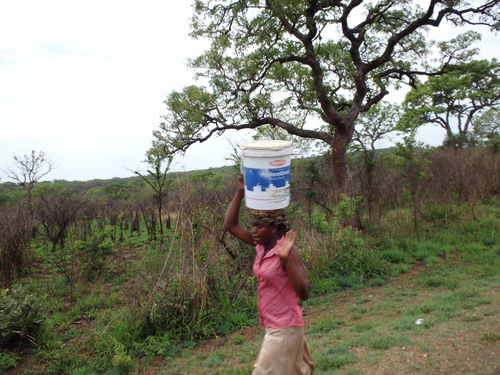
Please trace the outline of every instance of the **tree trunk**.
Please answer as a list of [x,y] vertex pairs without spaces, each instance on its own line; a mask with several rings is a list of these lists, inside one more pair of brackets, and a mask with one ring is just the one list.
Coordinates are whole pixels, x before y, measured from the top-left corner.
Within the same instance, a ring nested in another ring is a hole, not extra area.
[[342,197],[344,194],[348,195],[349,189],[349,175],[346,149],[347,151],[347,146],[350,140],[348,133],[337,130],[333,139],[332,152],[332,162],[335,179],[335,190],[334,195],[336,204],[341,201]]
[[[334,190],[335,204],[339,203],[344,195],[350,198],[354,198],[354,190],[352,185],[347,156],[347,147],[352,137],[354,126],[353,124],[351,132],[337,128],[333,139],[332,152],[332,158],[333,170],[335,178],[335,185]],[[361,222],[358,209],[356,209],[355,213],[349,218],[342,220],[342,224],[346,226],[352,226],[357,228],[361,228]]]

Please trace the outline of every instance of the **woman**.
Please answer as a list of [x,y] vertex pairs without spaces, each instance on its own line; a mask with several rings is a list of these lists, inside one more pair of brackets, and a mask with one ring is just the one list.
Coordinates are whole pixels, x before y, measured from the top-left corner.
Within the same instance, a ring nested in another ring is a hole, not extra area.
[[256,257],[253,267],[253,271],[258,281],[258,307],[260,322],[266,331],[262,346],[256,361],[252,375],[271,374],[296,375],[303,375],[312,374],[314,367],[311,355],[304,336],[303,320],[301,308],[298,304],[298,299],[307,300],[309,296],[310,285],[297,248],[295,244],[297,235],[294,231],[290,231],[283,210],[250,210],[253,217],[252,224],[252,232],[239,224],[239,211],[244,195],[243,175],[238,177],[238,189],[226,213],[225,220],[225,226],[230,233],[245,243],[256,246]]

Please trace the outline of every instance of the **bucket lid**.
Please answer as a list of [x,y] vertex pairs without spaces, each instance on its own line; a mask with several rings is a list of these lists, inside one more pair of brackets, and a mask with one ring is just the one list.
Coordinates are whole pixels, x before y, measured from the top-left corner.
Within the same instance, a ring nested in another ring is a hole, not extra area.
[[292,147],[292,142],[283,140],[261,140],[259,141],[255,141],[242,143],[240,146],[241,149],[265,150],[271,150],[276,151],[281,150],[285,148]]

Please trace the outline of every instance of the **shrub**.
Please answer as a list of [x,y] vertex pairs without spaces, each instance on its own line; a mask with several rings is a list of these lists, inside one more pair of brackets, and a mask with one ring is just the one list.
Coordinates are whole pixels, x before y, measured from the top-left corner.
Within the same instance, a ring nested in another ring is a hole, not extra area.
[[423,210],[423,214],[426,220],[433,223],[440,224],[447,224],[454,220],[457,216],[457,212],[455,211],[454,206],[444,206],[436,204],[431,204],[426,206]]
[[0,287],[7,288],[11,286],[16,276],[22,276],[28,273],[31,256],[30,244],[33,227],[33,222],[29,213],[26,209],[18,208],[5,207],[0,212]]
[[111,226],[107,226],[102,230],[95,234],[92,238],[87,241],[78,241],[76,247],[86,258],[86,263],[82,272],[87,281],[93,281],[104,267],[106,256],[112,253],[114,244],[110,238]]
[[10,290],[4,289],[0,291],[0,347],[21,340],[27,340],[33,343],[35,335],[45,323],[46,319],[40,301],[34,296],[29,294],[20,287]]
[[387,271],[387,263],[381,258],[380,254],[367,247],[367,245],[361,236],[360,232],[352,228],[348,227],[343,229],[338,233],[339,243],[338,250],[334,256],[332,266],[336,269],[337,273],[345,275],[353,274],[362,277],[384,275]]
[[391,248],[386,250],[385,250],[380,253],[382,259],[386,260],[392,263],[404,263],[412,260],[410,258],[402,249],[396,248]]
[[8,369],[14,367],[16,367],[19,359],[17,355],[9,352],[0,352],[0,373],[2,373]]
[[436,264],[439,260],[440,256],[444,255],[443,246],[442,248],[441,244],[430,241],[422,241],[418,246],[415,256],[416,256],[416,259],[425,261],[429,265]]
[[307,228],[300,233],[307,245],[301,248],[301,253],[306,267],[312,275],[318,278],[327,278],[351,275],[361,279],[371,276],[379,276],[387,273],[387,263],[378,252],[373,251],[365,241],[360,231],[349,226],[342,225],[342,221],[354,214],[355,205],[359,200],[344,197],[343,201],[337,205],[333,216],[329,219],[324,212],[316,208],[313,213],[312,228]]

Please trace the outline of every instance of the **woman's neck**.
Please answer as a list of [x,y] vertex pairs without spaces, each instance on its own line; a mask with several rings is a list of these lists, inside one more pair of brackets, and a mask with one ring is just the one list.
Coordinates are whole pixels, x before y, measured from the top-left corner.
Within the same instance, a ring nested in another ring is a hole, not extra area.
[[280,236],[277,234],[275,237],[265,244],[264,245],[264,254],[266,254],[276,246],[278,239],[279,241]]

